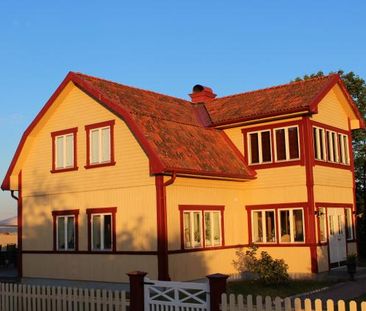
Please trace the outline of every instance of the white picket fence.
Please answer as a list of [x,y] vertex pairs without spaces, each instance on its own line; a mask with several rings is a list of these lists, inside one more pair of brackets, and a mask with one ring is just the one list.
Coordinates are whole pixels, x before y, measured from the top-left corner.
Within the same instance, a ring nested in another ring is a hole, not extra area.
[[126,311],[129,304],[124,291],[118,291],[81,288],[63,287],[41,286],[36,286],[17,284],[6,284],[2,283],[0,286],[0,311],[97,311],[101,310],[106,311]]
[[279,297],[274,298],[258,296],[254,297],[250,295],[245,298],[241,295],[227,294],[223,294],[221,308],[222,311],[314,311],[332,311],[336,310],[341,311],[366,311],[366,302],[362,302],[358,308],[355,301],[346,302],[342,300],[335,302],[332,300],[323,301],[319,299],[313,301],[309,299],[302,300],[299,298],[292,299],[288,298],[283,299]]

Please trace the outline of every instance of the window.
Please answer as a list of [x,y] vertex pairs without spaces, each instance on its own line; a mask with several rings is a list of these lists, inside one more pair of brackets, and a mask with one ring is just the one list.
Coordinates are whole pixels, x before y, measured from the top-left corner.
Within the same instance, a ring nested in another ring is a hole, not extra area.
[[340,155],[339,161],[340,163],[348,165],[350,163],[349,158],[349,149],[348,140],[348,136],[343,134],[338,134],[339,156]]
[[113,130],[114,126],[114,121],[108,121],[100,123],[89,125],[85,127],[87,134],[87,163],[86,168],[96,167],[110,165],[114,165],[114,134]]
[[248,133],[249,143],[249,148],[250,164],[256,164],[267,163],[272,161],[271,148],[271,132],[268,130],[263,131]]
[[73,251],[77,250],[78,246],[78,218],[79,210],[67,210],[63,211],[52,211],[54,226],[54,251]]
[[285,243],[304,242],[304,231],[303,210],[301,209],[279,209],[279,220],[280,238],[280,242]]
[[325,139],[324,129],[318,128],[319,127],[314,127],[313,130],[313,139],[314,145],[315,159],[319,160],[324,161],[326,160]]
[[77,169],[76,164],[76,138],[77,128],[70,129],[54,132],[51,133],[52,141],[52,168],[51,172],[58,172],[72,170]]
[[116,249],[115,218],[116,208],[98,208],[96,209],[87,209],[89,228],[88,226],[89,234],[89,251],[115,251]]
[[256,210],[252,212],[252,241],[255,243],[265,243],[276,242],[275,214],[274,210]]
[[352,212],[351,208],[346,208],[345,211],[346,230],[346,236],[347,240],[353,240],[353,225],[352,216]]
[[297,125],[292,127],[274,129],[275,135],[275,161],[283,161],[296,160],[300,158],[299,151],[299,146],[298,129]]
[[326,242],[327,240],[326,222],[326,213],[325,208],[319,208],[318,211],[318,215],[319,223],[318,221],[319,227],[319,241],[322,242]]
[[195,248],[212,247],[223,246],[223,236],[222,234],[223,230],[222,225],[223,207],[212,206],[207,207],[187,206],[179,206],[182,214],[182,247],[186,249]]

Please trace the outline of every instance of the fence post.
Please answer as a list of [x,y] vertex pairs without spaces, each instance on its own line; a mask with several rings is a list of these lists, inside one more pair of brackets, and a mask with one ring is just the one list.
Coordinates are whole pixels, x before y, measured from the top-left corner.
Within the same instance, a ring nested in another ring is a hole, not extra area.
[[130,311],[144,311],[144,278],[147,274],[146,272],[138,271],[134,271],[126,274],[129,276],[130,288]]
[[215,273],[217,274],[213,274],[206,276],[209,280],[210,294],[210,311],[220,311],[221,298],[221,294],[226,293],[226,283],[228,276],[228,275],[221,274],[219,273]]

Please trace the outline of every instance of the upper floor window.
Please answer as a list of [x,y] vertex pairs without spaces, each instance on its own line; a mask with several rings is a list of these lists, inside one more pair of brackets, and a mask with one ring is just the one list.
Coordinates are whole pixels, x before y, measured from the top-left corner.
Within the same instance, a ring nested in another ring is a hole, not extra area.
[[248,133],[249,148],[249,164],[256,164],[267,163],[272,161],[271,146],[271,132],[272,131],[268,130],[263,131]]
[[98,124],[87,125],[85,128],[87,132],[87,163],[86,168],[110,165],[114,165],[114,131],[113,133],[114,125],[114,121],[106,121],[108,122],[96,123]]
[[348,135],[338,132],[334,130],[328,130],[315,126],[314,125],[313,131],[314,155],[316,160],[327,162],[344,164],[345,165],[349,165],[350,163],[349,146]]
[[77,236],[78,218],[79,210],[67,210],[63,211],[52,211],[54,222],[54,250],[61,251],[72,251],[77,250]]
[[51,133],[52,141],[52,168],[51,172],[58,172],[72,170],[77,169],[76,164],[76,138],[77,128],[73,128],[64,130]]
[[115,218],[116,208],[98,208],[96,209],[87,209],[88,219],[88,227],[90,240],[89,241],[89,250],[94,251],[115,251],[116,240],[115,227]]
[[223,230],[222,226],[223,216],[223,207],[212,207],[180,206],[182,218],[182,247],[188,249],[192,248],[215,247],[223,245]]
[[265,129],[258,131],[251,131],[246,134],[247,145],[248,161],[251,165],[265,164],[278,163],[279,166],[283,162],[300,160],[299,125],[290,125],[292,126],[278,127],[273,126],[269,129]]
[[299,147],[299,142],[298,127],[294,126],[290,127],[274,129],[275,135],[275,161],[283,161],[296,160],[300,158]]

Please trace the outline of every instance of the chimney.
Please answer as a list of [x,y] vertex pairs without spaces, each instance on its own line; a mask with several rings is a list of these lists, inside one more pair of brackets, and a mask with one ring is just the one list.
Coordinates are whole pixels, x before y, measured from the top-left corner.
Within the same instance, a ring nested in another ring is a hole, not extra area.
[[192,103],[204,103],[208,102],[212,100],[216,97],[216,94],[214,94],[211,88],[207,87],[198,84],[194,86],[192,90],[192,94],[188,94],[191,98]]

